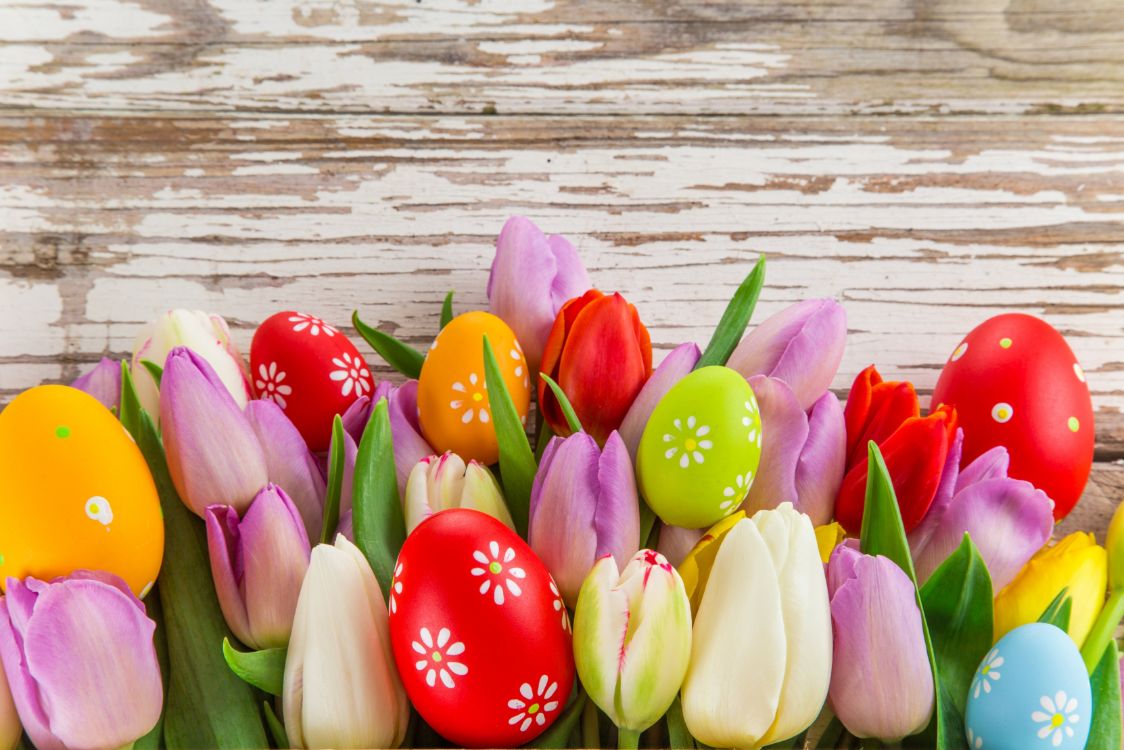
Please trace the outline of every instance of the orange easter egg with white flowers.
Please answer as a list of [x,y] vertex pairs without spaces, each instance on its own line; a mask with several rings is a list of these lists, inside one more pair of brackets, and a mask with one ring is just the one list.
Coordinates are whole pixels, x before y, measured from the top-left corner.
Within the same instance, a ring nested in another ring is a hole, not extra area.
[[29,389],[15,398],[0,414],[0,592],[6,588],[7,577],[49,580],[79,570],[105,571],[121,577],[137,595],[144,596],[156,580],[161,565],[164,543],[164,527],[157,490],[142,454],[117,417],[91,395],[69,386],[45,385]]
[[424,436],[437,453],[452,451],[466,460],[474,459],[486,465],[498,460],[498,448],[485,379],[483,347],[484,336],[488,337],[505,384],[520,418],[525,423],[530,401],[530,378],[525,357],[512,329],[497,316],[481,311],[473,311],[456,317],[441,330],[428,352],[419,377],[417,396],[419,422]]

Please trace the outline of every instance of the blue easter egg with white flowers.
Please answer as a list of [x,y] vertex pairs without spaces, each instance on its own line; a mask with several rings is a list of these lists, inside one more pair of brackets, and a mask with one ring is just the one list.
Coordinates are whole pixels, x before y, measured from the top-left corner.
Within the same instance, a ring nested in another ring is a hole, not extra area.
[[1031,750],[1035,748],[1073,750],[1085,749],[1091,725],[1093,707],[1090,681],[1078,648],[1066,633],[1055,626],[1043,623],[1031,623],[1010,631],[984,657],[974,675],[967,699],[965,728],[969,747],[973,750]]

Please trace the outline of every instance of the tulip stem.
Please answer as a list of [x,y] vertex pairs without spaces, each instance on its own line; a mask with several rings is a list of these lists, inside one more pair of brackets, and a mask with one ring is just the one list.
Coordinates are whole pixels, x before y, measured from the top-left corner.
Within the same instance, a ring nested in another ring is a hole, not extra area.
[[583,708],[581,725],[582,733],[582,747],[590,749],[599,748],[601,744],[600,740],[598,708],[592,699],[587,699],[585,706]]
[[1084,642],[1081,651],[1084,662],[1090,675],[1094,671],[1116,629],[1124,617],[1124,587],[1112,592],[1107,602],[1103,608]]
[[618,728],[618,750],[636,750],[639,744],[640,732],[622,728]]

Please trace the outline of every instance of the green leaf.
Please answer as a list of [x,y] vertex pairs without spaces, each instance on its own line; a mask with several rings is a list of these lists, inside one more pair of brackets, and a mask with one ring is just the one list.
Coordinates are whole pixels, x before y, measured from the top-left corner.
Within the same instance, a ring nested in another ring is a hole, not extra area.
[[440,323],[440,327],[443,329],[454,317],[453,305],[454,293],[453,291],[449,291],[444,299],[441,312]]
[[833,716],[831,721],[820,736],[815,746],[816,750],[830,750],[837,747],[843,747],[840,742],[846,734],[845,728],[837,717]]
[[1091,677],[1091,685],[1093,696],[1093,716],[1087,748],[1120,748],[1122,740],[1122,714],[1119,654],[1115,641],[1110,639]]
[[517,531],[522,536],[526,538],[531,490],[537,466],[525,431],[504,381],[490,342],[485,334],[483,339],[484,367],[491,414],[499,450],[499,464],[506,501]]
[[670,750],[694,750],[695,742],[686,725],[683,716],[680,698],[676,696],[666,715],[668,729]]
[[289,741],[283,724],[276,714],[269,701],[264,701],[263,706],[266,723],[273,741],[274,747],[282,749],[293,747]]
[[969,536],[965,534],[961,545],[937,568],[921,590],[921,598],[940,677],[941,710],[938,719],[942,724],[947,747],[967,748],[963,731],[967,697],[976,669],[991,647],[993,631],[993,588],[986,565]]
[[160,365],[149,360],[142,360],[141,363],[150,374],[155,382],[158,389],[161,386],[163,369]]
[[1072,608],[1072,598],[1068,596],[1068,587],[1064,587],[1038,618],[1038,622],[1052,624],[1064,631],[1068,631]]
[[562,389],[550,376],[545,373],[540,373],[540,377],[544,380],[555,396],[566,419],[569,427],[572,433],[576,433],[584,431],[576,413],[573,408],[571,403]]
[[390,335],[382,332],[362,322],[355,310],[352,317],[353,324],[359,334],[391,367],[411,379],[416,379],[420,374],[425,355],[420,351]]
[[345,463],[345,444],[344,429],[341,418],[338,413],[334,418],[330,446],[327,484],[320,540],[321,544],[331,544],[339,522],[340,504]]
[[274,648],[256,651],[242,652],[235,650],[231,645],[229,639],[224,639],[222,646],[223,656],[231,671],[245,682],[275,696],[281,696],[283,689],[283,680],[287,648]]
[[[169,659],[165,632],[166,628],[159,600],[159,596],[155,586],[146,596],[144,600],[146,615],[156,623],[156,629],[154,633],[154,644],[161,671],[162,683],[166,687],[169,683]],[[163,744],[164,710],[167,706],[162,706],[160,717],[155,725],[149,732],[134,743],[133,750],[158,750]]]
[[267,743],[254,691],[229,670],[218,647],[225,638],[233,637],[225,624],[212,582],[204,524],[181,502],[169,475],[160,439],[151,417],[140,407],[128,368],[122,368],[122,423],[135,440],[148,465],[160,497],[165,527],[165,551],[158,589],[168,645],[170,679],[166,687],[164,741],[166,748],[266,748]]
[[556,750],[568,747],[569,736],[575,730],[581,717],[583,708],[588,700],[585,693],[579,689],[577,696],[555,723],[544,733],[526,746],[547,750],[551,749]]
[[647,547],[647,540],[649,540],[656,525],[657,517],[643,498],[639,498],[640,537],[641,544]]
[[712,365],[725,365],[744,333],[759,297],[764,282],[765,270],[765,256],[761,255],[753,269],[738,288],[728,304],[711,339],[695,367],[697,369]]
[[404,516],[398,489],[387,400],[382,397],[373,410],[360,441],[354,473],[353,498],[353,526],[355,542],[370,564],[385,597],[389,594],[396,559],[406,536]]

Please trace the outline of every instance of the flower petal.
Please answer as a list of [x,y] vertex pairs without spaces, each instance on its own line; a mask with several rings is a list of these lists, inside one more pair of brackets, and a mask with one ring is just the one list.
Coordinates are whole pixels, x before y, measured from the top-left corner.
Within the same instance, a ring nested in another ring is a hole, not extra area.
[[747,514],[751,515],[758,510],[775,508],[783,502],[798,502],[795,479],[798,462],[809,435],[808,419],[791,388],[783,381],[762,375],[751,377],[749,382],[760,409],[762,425],[768,436],[762,446],[758,472],[751,485],[745,503]]
[[269,481],[282,487],[300,512],[309,539],[318,539],[323,515],[323,500],[326,490],[325,480],[303,437],[278,405],[268,400],[256,399],[248,402],[245,413],[263,449]]
[[619,431],[629,451],[631,458],[635,461],[640,440],[649,419],[657,404],[676,383],[692,371],[701,356],[701,352],[695,343],[683,343],[667,354],[637,395],[620,426]]
[[597,479],[598,491],[593,520],[596,537],[596,557],[612,553],[619,567],[625,565],[640,548],[639,499],[632,462],[621,436],[615,431],[609,435],[598,461]]

